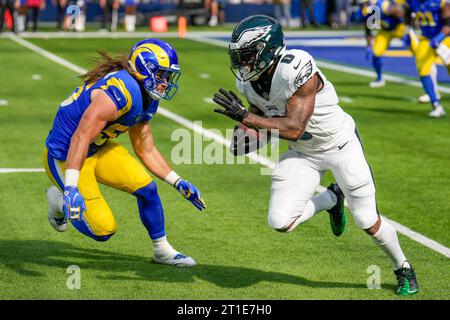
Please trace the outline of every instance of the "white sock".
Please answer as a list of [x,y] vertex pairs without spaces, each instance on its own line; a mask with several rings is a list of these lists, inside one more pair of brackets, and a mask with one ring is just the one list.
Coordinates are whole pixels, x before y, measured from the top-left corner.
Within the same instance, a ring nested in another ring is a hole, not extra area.
[[127,32],[131,32],[135,31],[136,16],[134,15],[126,15],[124,19],[125,23],[125,28]]
[[152,240],[153,244],[154,254],[160,256],[169,256],[177,254],[177,252],[168,242],[165,235],[163,237],[156,239]]
[[17,19],[17,31],[19,32],[23,32],[25,30],[25,26],[26,16],[24,15],[19,15]]
[[[381,219],[381,223],[378,232],[371,236],[374,241],[386,254],[390,258],[393,265],[394,271],[402,267],[410,267],[410,266],[401,248],[398,240],[397,233],[394,227],[383,219]],[[405,260],[407,262],[404,264]]]
[[300,217],[296,219],[294,224],[289,228],[289,232],[293,230],[300,224],[308,220],[317,213],[321,211],[330,209],[337,203],[337,199],[333,192],[329,191],[330,190],[326,190],[319,194],[312,197],[307,203]]
[[431,70],[430,75],[433,83],[436,96],[439,96],[439,91],[437,79],[437,69],[436,64],[433,64]]

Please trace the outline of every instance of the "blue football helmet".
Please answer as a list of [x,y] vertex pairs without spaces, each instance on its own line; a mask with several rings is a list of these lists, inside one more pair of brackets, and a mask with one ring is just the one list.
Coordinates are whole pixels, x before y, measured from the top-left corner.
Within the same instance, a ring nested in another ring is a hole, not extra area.
[[143,83],[143,85],[153,100],[165,99],[170,100],[175,95],[178,90],[178,80],[181,74],[177,54],[174,48],[164,41],[156,39],[146,39],[138,42],[132,47],[128,63],[136,78]]

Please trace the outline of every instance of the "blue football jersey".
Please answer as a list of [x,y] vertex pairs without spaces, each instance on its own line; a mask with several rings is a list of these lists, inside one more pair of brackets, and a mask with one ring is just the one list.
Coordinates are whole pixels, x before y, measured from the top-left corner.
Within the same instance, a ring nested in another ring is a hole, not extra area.
[[46,145],[49,153],[54,158],[62,161],[66,160],[71,138],[78,126],[82,116],[91,103],[91,92],[96,89],[101,89],[109,96],[116,106],[120,117],[116,120],[108,123],[102,131],[91,144],[89,148],[88,156],[92,156],[110,139],[115,138],[139,122],[148,121],[153,117],[157,110],[159,102],[155,100],[149,100],[145,101],[141,90],[145,90],[139,84],[126,70],[121,70],[107,75],[103,78],[95,83],[91,84],[85,84],[75,89],[71,96],[61,103],[46,141]]
[[437,35],[441,30],[443,26],[443,22],[441,18],[441,10],[445,5],[447,1],[445,0],[408,0],[408,4],[412,12],[414,12],[420,24],[422,35],[430,39]]
[[397,5],[401,5],[405,2],[402,0],[365,0],[365,5],[363,6],[363,10],[362,14],[366,21],[369,15],[368,10],[368,6],[377,6],[380,13],[381,27],[384,30],[389,31],[393,31],[397,26],[403,22],[403,19],[393,16],[389,15],[387,12],[389,6],[397,4]]

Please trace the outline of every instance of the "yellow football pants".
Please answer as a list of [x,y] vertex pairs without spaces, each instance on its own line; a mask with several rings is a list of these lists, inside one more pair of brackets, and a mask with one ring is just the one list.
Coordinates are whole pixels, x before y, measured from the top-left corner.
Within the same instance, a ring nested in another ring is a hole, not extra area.
[[[109,141],[94,155],[86,159],[80,173],[78,187],[85,200],[86,206],[86,211],[82,220],[88,229],[84,232],[77,227],[79,231],[98,240],[103,240],[95,237],[108,237],[114,234],[117,230],[117,226],[112,211],[101,194],[99,189],[98,182],[129,193],[133,193],[139,189],[151,183],[152,179],[141,163],[131,156],[127,149],[114,142]],[[64,174],[67,162],[56,160],[49,155],[45,149],[44,160],[46,172],[51,181],[63,192],[64,188]]]
[[[430,75],[432,66],[435,62],[437,55],[436,50],[430,46],[430,41],[428,38],[421,36],[419,38],[419,42],[417,48],[414,53],[416,64],[417,69],[421,77]],[[442,42],[444,44],[448,47],[450,47],[450,37],[446,37]],[[447,70],[450,75],[450,66],[447,66]]]
[[383,56],[385,52],[388,48],[390,43],[393,38],[401,38],[404,36],[406,29],[404,24],[399,24],[393,31],[389,31],[383,30],[379,31],[377,35],[375,37],[373,47],[373,52],[375,56],[379,57]]

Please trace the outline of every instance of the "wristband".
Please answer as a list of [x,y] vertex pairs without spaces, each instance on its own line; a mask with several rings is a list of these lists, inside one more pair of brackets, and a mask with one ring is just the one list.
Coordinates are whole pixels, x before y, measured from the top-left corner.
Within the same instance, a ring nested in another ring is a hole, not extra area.
[[179,175],[174,171],[171,171],[164,179],[164,181],[173,186],[175,186],[177,182],[177,181],[181,179]]
[[73,186],[77,187],[78,182],[79,178],[79,170],[73,169],[66,169],[65,174],[65,186]]
[[439,43],[443,41],[446,37],[447,36],[443,33],[441,32],[433,38],[433,40]]

